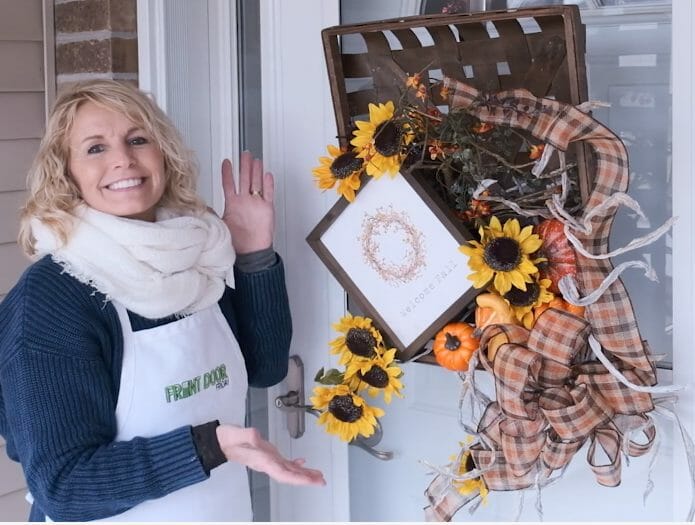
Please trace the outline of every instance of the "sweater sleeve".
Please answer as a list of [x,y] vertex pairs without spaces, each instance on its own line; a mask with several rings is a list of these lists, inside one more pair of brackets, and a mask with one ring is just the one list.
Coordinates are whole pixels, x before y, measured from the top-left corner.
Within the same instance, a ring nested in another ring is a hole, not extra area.
[[265,387],[279,383],[287,373],[292,326],[282,260],[278,255],[276,262],[268,268],[253,272],[244,272],[235,267],[235,289],[227,288],[220,304],[223,312],[238,339],[245,361],[250,386]]
[[35,272],[23,280],[3,304],[3,321],[7,322],[0,338],[0,385],[6,421],[3,430],[12,446],[13,454],[22,464],[30,491],[41,510],[54,521],[86,521],[116,515],[146,500],[160,497],[207,478],[196,451],[190,426],[181,427],[157,436],[116,442],[115,390],[111,368],[105,358],[103,334],[95,325],[99,319],[84,313],[104,308],[103,299],[84,292],[68,276],[55,276],[51,279],[43,279]]

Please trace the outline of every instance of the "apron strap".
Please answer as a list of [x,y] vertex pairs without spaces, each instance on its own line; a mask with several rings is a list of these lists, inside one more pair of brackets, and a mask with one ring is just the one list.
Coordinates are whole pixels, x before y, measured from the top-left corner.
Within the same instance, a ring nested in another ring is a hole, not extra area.
[[127,309],[121,303],[112,300],[111,303],[114,307],[118,315],[121,326],[123,333],[124,339],[128,335],[134,334],[133,332],[130,320]]

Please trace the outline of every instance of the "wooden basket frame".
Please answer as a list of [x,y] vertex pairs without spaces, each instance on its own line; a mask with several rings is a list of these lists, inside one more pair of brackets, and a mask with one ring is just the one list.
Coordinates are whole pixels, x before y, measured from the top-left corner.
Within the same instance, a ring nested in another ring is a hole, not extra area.
[[[321,31],[340,145],[348,146],[355,119],[363,120],[368,111],[368,104],[398,99],[404,90],[406,77],[419,72],[424,82],[444,75],[463,81],[483,91],[525,88],[538,97],[551,97],[574,106],[587,100],[585,53],[585,32],[577,5],[549,7],[475,13],[416,16],[372,22],[329,27]],[[574,154],[578,163],[580,194],[585,203],[591,190],[591,180],[587,167],[588,152],[581,146]],[[367,47],[366,53],[341,54],[341,37],[359,34]],[[348,83],[360,78],[369,85],[365,88],[348,91]],[[435,104],[444,104],[438,89],[432,89],[430,95]],[[507,64],[509,75],[500,70],[500,64]],[[431,43],[422,40],[427,34],[431,39]],[[535,24],[538,31],[526,31]]]
[[[441,70],[443,74],[463,81],[481,90],[490,91],[503,89],[526,88],[537,96],[553,96],[562,102],[578,104],[586,100],[585,34],[576,5],[464,14],[415,16],[374,22],[329,27],[321,31],[339,135],[348,136],[351,117],[366,113],[366,102],[383,102],[404,86],[405,76],[424,71]],[[367,53],[341,55],[339,38],[348,35],[361,35],[368,47]],[[373,96],[368,97],[346,91],[346,79],[370,76],[374,83]],[[552,52],[562,51],[552,45],[553,37],[560,38],[554,41],[565,45],[565,60],[557,66],[550,85],[544,80],[549,74],[544,68],[557,57]],[[425,46],[413,30],[419,28],[426,30],[433,39],[433,45]],[[534,20],[542,31],[524,33],[524,20]],[[387,32],[400,42],[402,49],[390,48]],[[509,74],[499,74],[496,64],[506,62],[510,70]],[[497,30],[499,37],[492,37],[487,28],[491,25]],[[471,66],[474,76],[466,77],[464,66]]]

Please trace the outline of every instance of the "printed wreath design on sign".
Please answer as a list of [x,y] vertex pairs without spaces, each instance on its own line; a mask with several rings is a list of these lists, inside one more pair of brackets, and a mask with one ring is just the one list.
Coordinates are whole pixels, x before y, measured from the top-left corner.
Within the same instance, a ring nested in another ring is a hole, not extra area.
[[[367,264],[376,271],[383,280],[392,285],[397,286],[410,282],[419,276],[426,263],[423,233],[413,225],[409,215],[404,211],[395,211],[390,205],[388,209],[378,208],[374,214],[365,214],[362,223],[362,231],[359,237],[361,244],[363,257]],[[390,261],[382,254],[381,239],[386,235],[392,236],[396,234],[401,234],[405,250],[401,262],[397,263]]]

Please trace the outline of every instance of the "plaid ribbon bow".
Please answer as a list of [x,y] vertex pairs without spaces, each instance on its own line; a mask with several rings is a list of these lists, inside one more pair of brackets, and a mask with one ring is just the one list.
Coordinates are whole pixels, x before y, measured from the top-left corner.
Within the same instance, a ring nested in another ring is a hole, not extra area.
[[[633,391],[615,379],[599,362],[580,362],[586,353],[590,325],[587,321],[564,311],[549,309],[541,315],[531,331],[512,325],[491,325],[484,330],[480,342],[479,357],[483,367],[494,375],[497,400],[487,406],[478,425],[479,442],[470,448],[471,455],[488,489],[504,491],[524,489],[549,479],[554,471],[563,470],[586,442],[590,441],[586,459],[599,484],[616,487],[620,482],[621,450],[631,456],[641,456],[651,449],[656,434],[655,427],[648,413],[653,409],[651,394]],[[425,491],[431,505],[427,512],[431,519],[446,522],[475,495],[461,495],[446,476],[439,474]],[[487,357],[487,348],[491,338],[503,333],[506,342],[500,345],[492,363]],[[633,382],[639,381],[639,373],[620,364],[622,373]],[[634,441],[633,433],[645,434],[646,440]],[[602,463],[599,459],[599,446],[609,461]]]
[[[531,487],[538,477],[548,479],[553,471],[564,468],[587,440],[591,441],[587,459],[600,485],[615,486],[620,483],[620,449],[625,435],[629,455],[638,456],[648,452],[655,436],[654,426],[646,413],[654,409],[650,395],[629,389],[612,376],[603,366],[595,362],[577,363],[577,358],[585,354],[590,326],[585,320],[563,311],[550,309],[542,314],[530,332],[520,327],[505,325],[491,325],[484,330],[479,351],[482,365],[494,374],[497,401],[489,404],[477,426],[481,442],[470,451],[490,490],[511,490]],[[500,346],[493,362],[487,360],[486,351],[490,339],[501,332],[508,342]],[[638,443],[628,437],[635,429],[643,429],[647,442]],[[596,459],[599,445],[609,460],[608,464],[599,464]],[[632,369],[620,370],[632,381],[638,378]]]
[[[632,384],[655,385],[655,370],[640,336],[628,294],[620,280],[616,280],[596,302],[587,306],[584,320],[566,312],[550,309],[541,315],[531,331],[513,325],[493,325],[484,329],[478,353],[483,367],[494,375],[497,400],[487,406],[478,424],[479,441],[471,449],[471,455],[489,490],[519,490],[549,480],[553,472],[563,469],[582,446],[589,441],[587,460],[599,484],[613,486],[620,484],[621,450],[632,457],[644,454],[652,447],[656,431],[649,413],[654,408],[650,394],[637,392],[623,385],[587,352],[587,339],[590,333],[598,340],[615,366]],[[537,98],[524,89],[486,94],[462,82],[447,78],[442,83],[450,92],[450,110],[464,109],[486,122],[526,129],[539,139],[564,152],[573,141],[585,141],[592,147],[596,161],[594,185],[584,211],[585,215],[615,193],[626,191],[628,179],[627,153],[624,144],[609,130],[577,108],[554,100]],[[472,496],[459,494],[449,477],[439,473],[425,491],[430,504],[426,509],[427,520],[448,521]],[[577,237],[588,251],[598,255],[608,253],[608,239],[616,207],[609,207],[604,214],[593,217],[591,234],[577,232]],[[595,290],[614,267],[609,259],[588,259],[577,253],[577,285],[582,292]],[[486,349],[491,337],[504,333],[507,341],[499,347],[492,363],[487,358]],[[597,447],[602,448],[609,462],[600,464]],[[638,443],[631,438],[636,433],[644,434],[647,440]]]

